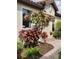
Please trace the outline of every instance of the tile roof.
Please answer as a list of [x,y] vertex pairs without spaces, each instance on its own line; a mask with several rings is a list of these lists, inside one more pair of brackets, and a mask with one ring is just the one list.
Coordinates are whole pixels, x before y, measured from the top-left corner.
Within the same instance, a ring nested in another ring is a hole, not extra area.
[[31,7],[38,9],[43,9],[44,7],[42,4],[33,2],[34,1],[28,0],[18,0],[16,1],[25,5],[29,5]]

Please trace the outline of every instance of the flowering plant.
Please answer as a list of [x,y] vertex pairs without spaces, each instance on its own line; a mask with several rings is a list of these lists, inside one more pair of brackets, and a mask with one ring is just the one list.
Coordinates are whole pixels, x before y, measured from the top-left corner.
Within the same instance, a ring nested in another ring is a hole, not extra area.
[[22,30],[18,33],[20,33],[19,36],[22,40],[23,42],[24,40],[25,46],[32,47],[36,46],[38,44],[38,40],[41,36],[43,39],[46,39],[48,35],[47,34],[46,32],[42,32],[36,29],[31,29],[27,30]]
[[43,39],[46,39],[48,36],[46,32],[43,32],[41,35]]

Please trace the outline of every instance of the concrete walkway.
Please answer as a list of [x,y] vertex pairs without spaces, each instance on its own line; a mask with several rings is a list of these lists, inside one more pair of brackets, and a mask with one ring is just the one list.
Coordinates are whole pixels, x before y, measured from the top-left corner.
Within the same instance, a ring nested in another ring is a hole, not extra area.
[[58,59],[59,54],[58,54],[61,50],[61,40],[60,39],[56,39],[52,37],[48,38],[46,42],[54,46],[55,47],[43,56],[39,59]]

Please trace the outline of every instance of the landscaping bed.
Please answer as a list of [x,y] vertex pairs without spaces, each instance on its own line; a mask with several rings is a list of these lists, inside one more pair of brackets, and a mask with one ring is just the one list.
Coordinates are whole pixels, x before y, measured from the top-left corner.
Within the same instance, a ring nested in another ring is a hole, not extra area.
[[20,33],[19,36],[19,38],[17,42],[17,56],[18,58],[16,59],[38,59],[49,51],[54,48],[51,44],[46,43],[46,38],[48,37],[47,32],[43,32],[38,30],[35,28],[33,29],[26,30],[22,30],[18,33]]
[[53,47],[53,46],[47,43],[41,43],[34,48],[37,48],[39,49],[39,54],[36,56],[34,58],[33,57],[28,57],[24,56],[25,52],[28,48],[24,48],[21,55],[23,57],[20,59],[32,59],[36,58],[34,59],[38,59],[48,52],[55,47]]

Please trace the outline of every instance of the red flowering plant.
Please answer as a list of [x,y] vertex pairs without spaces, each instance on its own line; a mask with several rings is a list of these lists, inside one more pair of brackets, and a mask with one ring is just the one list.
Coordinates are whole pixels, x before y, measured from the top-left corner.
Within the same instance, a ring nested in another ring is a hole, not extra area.
[[47,36],[48,38],[47,32],[43,32],[41,35],[41,36],[44,40],[45,43],[46,41]]
[[43,32],[41,35],[43,39],[46,39],[48,36],[46,32]]
[[19,32],[19,36],[20,38],[24,43],[25,47],[26,47],[29,46],[27,47],[35,46],[38,42],[39,36],[41,33],[41,32],[35,29],[32,29],[28,30],[22,30]]
[[24,42],[24,46],[27,47],[33,47],[37,45],[38,44],[38,40],[41,36],[43,39],[46,39],[48,35],[46,34],[48,33],[44,32],[43,33],[40,31],[34,28],[34,29],[25,30],[21,30],[19,33],[19,35],[20,39]]

